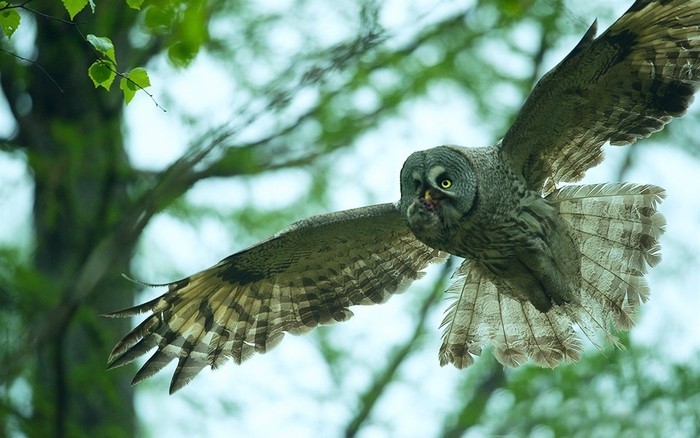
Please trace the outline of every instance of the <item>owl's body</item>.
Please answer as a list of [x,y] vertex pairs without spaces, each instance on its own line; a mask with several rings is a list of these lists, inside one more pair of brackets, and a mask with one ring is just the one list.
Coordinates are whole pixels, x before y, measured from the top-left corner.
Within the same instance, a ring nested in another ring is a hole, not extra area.
[[293,224],[273,237],[225,259],[208,269],[168,285],[168,292],[154,300],[113,314],[122,317],[150,311],[150,315],[113,348],[109,367],[124,365],[155,347],[156,351],[133,378],[135,383],[155,373],[175,358],[178,362],[171,384],[171,393],[185,385],[205,366],[217,367],[231,357],[237,364],[276,345],[285,333],[300,334],[324,324],[350,319],[352,305],[382,303],[417,279],[428,264],[443,261],[450,254],[464,258],[447,293],[453,300],[444,316],[440,363],[466,367],[488,346],[501,363],[515,367],[530,359],[538,365],[551,367],[580,358],[581,344],[575,325],[593,342],[600,333],[616,344],[612,331],[629,329],[639,305],[647,299],[646,270],[660,261],[658,241],[665,223],[657,208],[665,193],[658,186],[629,184],[561,185],[581,179],[587,169],[601,162],[603,144],[626,145],[660,130],[675,117],[683,116],[700,82],[700,0],[639,0],[597,39],[595,22],[568,56],[539,81],[503,139],[491,147],[477,148],[443,146],[411,154],[401,170],[401,198],[397,204],[382,204],[314,217]]
[[[570,229],[551,204],[538,193],[528,188],[523,180],[499,158],[499,150],[496,146],[481,148],[468,148],[456,146],[443,146],[412,154],[407,160],[402,171],[402,197],[398,207],[406,217],[408,225],[416,237],[428,246],[468,259],[508,286],[504,292],[520,299],[528,300],[539,310],[546,312],[554,302],[560,305],[570,301],[579,288],[579,252]],[[444,189],[439,184],[446,179],[450,181],[456,180],[451,187]],[[471,176],[467,179],[454,177],[464,173]]]

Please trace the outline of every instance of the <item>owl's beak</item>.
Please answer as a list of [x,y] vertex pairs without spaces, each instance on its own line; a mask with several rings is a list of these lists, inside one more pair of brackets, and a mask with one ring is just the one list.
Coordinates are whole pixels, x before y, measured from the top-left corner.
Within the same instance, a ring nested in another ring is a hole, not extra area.
[[429,188],[424,191],[423,198],[427,201],[438,201],[444,198],[443,194],[440,192],[431,188]]
[[427,188],[424,192],[421,200],[424,205],[431,209],[434,209],[443,197],[441,193],[431,188]]

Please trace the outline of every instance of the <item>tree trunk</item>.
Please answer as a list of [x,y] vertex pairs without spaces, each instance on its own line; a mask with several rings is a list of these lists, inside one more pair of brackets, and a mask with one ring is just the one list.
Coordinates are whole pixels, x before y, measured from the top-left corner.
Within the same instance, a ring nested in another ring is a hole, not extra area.
[[[127,270],[133,244],[128,243],[119,249],[118,263],[110,265],[110,271],[97,285],[97,292],[74,296],[78,274],[94,248],[128,210],[127,184],[132,174],[124,148],[122,130],[123,101],[116,86],[110,93],[95,89],[87,74],[88,67],[96,58],[88,43],[83,40],[77,28],[66,22],[36,16],[36,65],[19,65],[6,57],[2,62],[2,87],[19,128],[13,142],[27,153],[29,166],[34,178],[33,226],[35,235],[34,268],[43,285],[42,294],[34,299],[24,317],[25,327],[48,326],[44,341],[37,342],[35,373],[27,373],[32,389],[32,417],[24,429],[28,435],[40,437],[111,436],[127,437],[134,434],[135,418],[128,372],[106,372],[106,361],[111,345],[129,329],[129,321],[101,318],[99,313],[126,307],[131,303],[130,286],[118,276]],[[128,9],[121,5],[99,4],[102,9],[112,8],[112,13],[101,11],[94,29],[79,29],[86,34],[109,35],[118,47],[126,48],[125,41],[130,27],[120,9]],[[41,10],[55,17],[65,16],[61,2],[54,2],[53,10]]]

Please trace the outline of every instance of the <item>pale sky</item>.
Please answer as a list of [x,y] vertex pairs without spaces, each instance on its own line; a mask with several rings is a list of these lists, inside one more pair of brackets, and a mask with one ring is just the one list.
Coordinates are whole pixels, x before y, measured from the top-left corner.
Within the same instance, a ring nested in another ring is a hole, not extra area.
[[[236,367],[232,362],[211,373],[207,368],[189,385],[173,396],[166,395],[174,363],[154,378],[137,386],[137,403],[146,427],[154,436],[334,436],[352,415],[354,399],[342,395],[354,392],[371,381],[366,368],[360,365],[343,383],[355,391],[338,391],[321,357],[308,338],[287,336],[278,348]],[[656,344],[663,340],[659,353],[672,361],[683,361],[700,348],[700,258],[687,259],[671,251],[681,242],[696,250],[700,248],[700,197],[696,194],[700,163],[675,149],[654,146],[653,137],[638,151],[637,162],[627,179],[633,182],[653,183],[668,189],[668,197],[660,207],[669,222],[662,240],[664,261],[647,276],[652,290],[651,300],[644,306],[638,326],[632,331],[632,342]],[[446,143],[483,147],[498,140],[480,126],[475,110],[447,85],[434,86],[424,98],[406,104],[399,113],[362,137],[356,146],[341,154],[336,166],[337,183],[330,210],[396,200],[399,198],[398,174],[403,161],[412,151]],[[438,364],[440,311],[429,318],[433,330],[424,347],[402,366],[401,379],[383,397],[370,425],[361,434],[364,438],[389,436],[431,436],[439,425],[422,420],[448,411],[461,372]],[[254,242],[233,241],[228,225],[215,220],[206,221],[195,228],[162,214],[153,219],[143,235],[134,264],[134,275],[154,283],[187,276]],[[425,280],[383,306],[353,308],[356,317],[334,328],[331,335],[343,347],[353,347],[351,356],[361,364],[379,364],[386,360],[386,352],[410,335],[411,323],[408,311]],[[138,95],[126,110],[128,151],[136,166],[159,170],[181,155],[193,135],[172,112],[163,113],[144,95]],[[202,56],[185,72],[171,72],[164,63],[148,66],[153,85],[150,91],[157,99],[164,87],[177,90],[176,102],[187,102],[190,113],[216,123],[227,120],[232,90],[227,86],[226,73]],[[12,158],[0,152],[0,202],[4,211],[0,242],[30,239],[31,181],[21,158]],[[437,0],[387,2],[381,20],[395,38],[389,45],[409,37],[416,28],[416,16],[422,24],[450,14],[456,6]],[[295,169],[262,176],[254,198],[259,205],[287,205],[310,185],[312,176]],[[202,181],[188,195],[190,201],[229,211],[243,205],[240,181]],[[573,26],[591,23],[606,2],[567,2]],[[605,163],[589,172],[583,183],[610,181],[621,157],[622,149],[609,149]],[[335,40],[348,36],[328,13],[314,25],[319,33]],[[579,37],[562,42],[560,49],[546,61],[552,66],[573,47]],[[523,45],[534,44],[535,37],[525,24],[521,30]],[[0,135],[12,128],[0,104]],[[497,98],[512,103],[515,97],[506,90]],[[632,2],[626,2],[613,8],[616,17]],[[358,97],[358,105],[371,104],[372,96]],[[246,399],[245,406],[226,406],[232,400]],[[381,159],[377,159],[377,145],[381,145]],[[507,64],[518,69],[518,59]],[[163,290],[147,291],[153,297]],[[600,21],[603,30],[611,21]]]

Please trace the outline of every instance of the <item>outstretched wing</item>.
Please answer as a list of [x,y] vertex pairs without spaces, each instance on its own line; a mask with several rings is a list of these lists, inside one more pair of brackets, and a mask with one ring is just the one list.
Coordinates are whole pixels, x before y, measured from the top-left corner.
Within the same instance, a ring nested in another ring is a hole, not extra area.
[[129,316],[145,312],[152,313],[114,347],[109,359],[109,368],[125,365],[156,347],[155,352],[133,378],[134,384],[152,375],[177,357],[178,363],[170,387],[171,394],[184,386],[205,366],[217,367],[230,358],[239,363],[256,353],[263,353],[280,342],[285,332],[296,334],[307,332],[318,325],[348,320],[352,315],[350,305],[383,303],[393,294],[398,293],[422,275],[422,269],[432,262],[444,260],[445,254],[426,246],[414,237],[394,204],[382,204],[313,217],[295,223],[271,238],[225,259],[214,266],[184,279],[168,284],[168,292],[145,304],[114,313],[109,316]]
[[660,130],[673,118],[684,114],[700,81],[700,0],[638,0],[610,28],[597,38],[595,22],[571,53],[539,81],[500,144],[504,159],[523,175],[531,188],[549,192],[553,183],[577,181],[582,178],[586,170],[602,161],[602,146],[608,141],[613,145],[627,145]]

